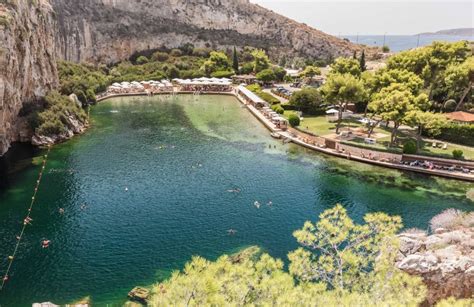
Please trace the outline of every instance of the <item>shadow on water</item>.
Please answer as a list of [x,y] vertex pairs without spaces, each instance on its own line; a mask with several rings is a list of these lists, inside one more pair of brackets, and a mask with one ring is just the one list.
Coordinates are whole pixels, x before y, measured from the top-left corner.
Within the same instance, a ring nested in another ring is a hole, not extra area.
[[41,150],[29,144],[23,143],[15,143],[4,156],[0,157],[0,194],[5,190],[15,185],[15,180],[17,175],[25,171],[34,166],[34,158],[40,154]]

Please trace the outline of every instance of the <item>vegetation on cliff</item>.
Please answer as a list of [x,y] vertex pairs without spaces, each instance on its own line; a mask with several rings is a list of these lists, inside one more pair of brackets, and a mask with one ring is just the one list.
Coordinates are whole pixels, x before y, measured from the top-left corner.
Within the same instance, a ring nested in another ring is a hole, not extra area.
[[402,305],[415,306],[423,301],[426,291],[419,278],[410,276],[394,267],[393,262],[397,252],[395,234],[401,227],[401,220],[397,217],[391,217],[383,213],[367,214],[363,225],[357,225],[348,216],[346,211],[340,204],[322,213],[318,223],[306,222],[303,228],[293,234],[302,247],[288,255],[290,261],[289,272],[285,271],[283,262],[266,254],[261,255],[258,259],[240,257],[236,259],[228,256],[223,256],[213,263],[200,257],[195,257],[187,264],[182,272],[175,272],[169,280],[154,286],[150,306],[189,305],[193,306],[218,305],[262,306],[267,305],[287,306],[292,305],[314,305],[315,301],[320,305],[334,305],[339,304],[344,306],[359,305]]
[[36,135],[42,136],[51,137],[67,133],[70,130],[74,130],[76,125],[84,125],[87,121],[87,116],[84,110],[72,100],[56,91],[51,91],[45,98],[45,109],[36,115],[34,125]]

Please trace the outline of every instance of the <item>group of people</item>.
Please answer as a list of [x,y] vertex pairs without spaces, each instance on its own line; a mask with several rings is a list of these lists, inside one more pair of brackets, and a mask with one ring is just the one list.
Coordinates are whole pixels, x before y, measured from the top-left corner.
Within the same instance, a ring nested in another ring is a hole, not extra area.
[[231,92],[232,90],[232,86],[225,84],[181,84],[179,88],[179,91],[186,92],[194,92],[192,93],[201,92]]
[[435,169],[436,170],[440,170],[452,172],[458,171],[467,174],[471,172],[474,172],[474,170],[471,171],[470,169],[460,166],[453,165],[449,166],[436,164],[431,161],[420,161],[416,160],[411,162],[407,161],[404,161],[400,162],[404,165],[407,165],[413,167],[420,167],[431,170]]

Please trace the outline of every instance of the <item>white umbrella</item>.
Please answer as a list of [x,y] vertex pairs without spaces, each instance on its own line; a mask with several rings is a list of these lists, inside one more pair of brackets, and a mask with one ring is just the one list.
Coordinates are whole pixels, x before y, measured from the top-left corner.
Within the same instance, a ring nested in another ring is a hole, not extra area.
[[340,111],[333,109],[329,109],[331,110],[327,110],[326,113],[327,114],[338,114],[339,112]]

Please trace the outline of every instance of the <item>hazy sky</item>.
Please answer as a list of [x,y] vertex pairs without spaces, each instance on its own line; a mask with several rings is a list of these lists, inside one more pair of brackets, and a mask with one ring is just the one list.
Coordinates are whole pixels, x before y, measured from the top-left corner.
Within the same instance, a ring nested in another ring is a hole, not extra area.
[[416,34],[422,32],[432,32],[445,29],[460,28],[473,28],[473,2],[464,0],[400,0],[396,1],[390,0],[262,0],[250,0],[281,14],[314,27],[323,31],[334,35],[343,34],[409,34]]

